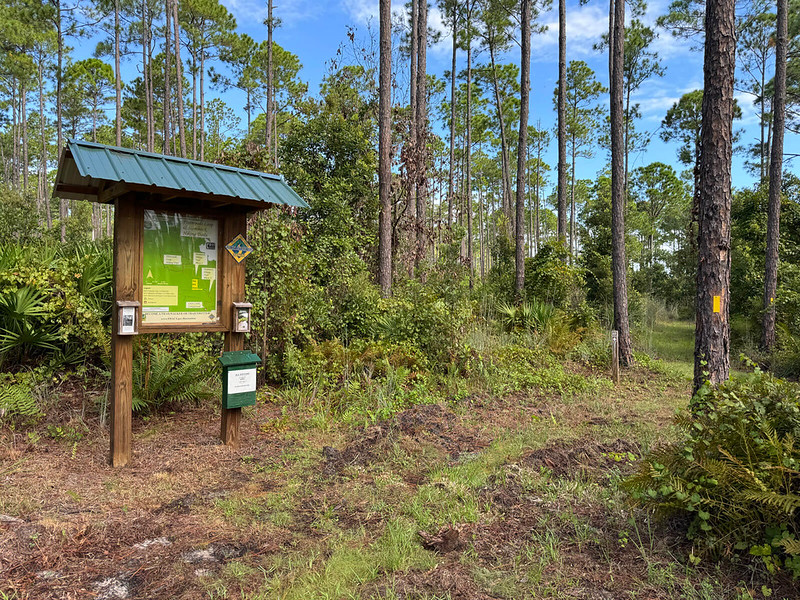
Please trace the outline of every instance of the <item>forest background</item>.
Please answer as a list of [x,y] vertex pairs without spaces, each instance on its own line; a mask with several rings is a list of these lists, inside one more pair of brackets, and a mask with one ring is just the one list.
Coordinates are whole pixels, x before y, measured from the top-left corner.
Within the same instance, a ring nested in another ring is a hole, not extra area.
[[[563,158],[554,157],[558,76],[537,67],[552,64],[540,57],[557,35],[551,4],[532,4],[533,100],[523,170],[517,166],[520,110],[519,6],[509,2],[442,3],[422,12],[415,2],[392,11],[391,255],[393,295],[379,302],[373,283],[378,275],[378,46],[371,19],[378,7],[345,5],[367,28],[350,27],[334,54],[310,69],[320,80],[319,93],[310,93],[299,56],[291,51],[299,37],[280,45],[280,17],[268,3],[259,41],[245,34],[225,5],[207,0],[190,2],[6,3],[4,7],[2,174],[4,208],[0,223],[9,265],[38,254],[29,247],[65,254],[89,241],[101,245],[111,232],[111,208],[50,198],[50,188],[63,139],[72,137],[281,173],[313,206],[299,215],[271,214],[252,223],[252,240],[262,251],[248,262],[252,295],[265,326],[256,328],[252,343],[272,360],[267,377],[282,380],[286,353],[305,348],[311,340],[374,339],[382,318],[403,318],[395,305],[407,299],[418,309],[429,305],[433,318],[496,318],[513,300],[515,237],[520,237],[526,258],[526,301],[539,301],[583,322],[608,323],[612,303],[610,142],[603,54],[608,42],[597,8],[570,6],[566,36]],[[698,177],[702,93],[675,82],[700,82],[701,16],[697,5],[675,2],[657,16],[644,4],[633,4],[627,19],[623,73],[626,246],[631,315],[641,325],[655,305],[686,317],[693,313],[696,261],[694,205]],[[745,347],[758,337],[770,146],[775,12],[766,2],[739,5],[737,66],[731,310]],[[798,324],[795,220],[798,184],[790,148],[798,129],[797,11],[790,9],[785,198],[779,293],[776,297],[783,348],[792,347]],[[35,364],[38,351],[56,348],[74,361],[100,350],[107,303],[70,316],[66,322],[96,330],[90,344],[65,328],[36,327],[36,334],[7,317],[2,353],[5,363]],[[522,193],[524,226],[515,230],[515,193]],[[428,62],[441,64],[449,44],[450,66],[440,75],[429,72]],[[421,344],[423,332],[393,335]],[[290,11],[291,28],[299,28],[304,19]],[[669,80],[670,58],[681,63]],[[256,7],[235,5],[234,10],[247,13]]]
[[[658,322],[693,318],[697,286],[701,151],[703,7],[685,0],[664,7],[628,4],[621,70],[619,127],[611,132],[608,102],[608,19],[603,7],[560,4],[569,28],[554,28],[554,5],[503,0],[471,0],[395,6],[381,42],[369,19],[378,6],[346,4],[363,26],[343,27],[343,42],[320,58],[310,37],[329,40],[330,30],[287,35],[304,21],[281,7],[227,6],[214,0],[77,2],[14,0],[0,7],[0,415],[11,428],[27,426],[58,410],[56,388],[68,380],[93,389],[91,409],[103,424],[107,415],[113,207],[50,197],[57,161],[68,137],[281,174],[312,207],[298,212],[274,208],[249,219],[248,240],[257,250],[247,261],[247,298],[255,307],[249,345],[265,359],[260,381],[281,403],[320,407],[319,418],[371,424],[418,403],[459,403],[480,390],[494,396],[522,388],[557,390],[564,398],[609,384],[598,372],[610,367],[608,330],[617,326],[620,293],[624,291],[632,338],[624,360],[658,370],[654,340]],[[770,180],[774,134],[775,6],[758,0],[738,4],[730,293],[732,356],[746,355],[741,369],[763,368],[794,379],[800,374],[800,182],[794,160],[800,125],[800,3],[789,1],[786,108],[777,286],[777,339],[765,346],[762,337]],[[771,493],[756,514],[711,512],[722,491],[703,487],[702,503],[677,488],[665,488],[651,471],[637,485],[645,500],[690,513],[696,531],[726,532],[735,524],[737,535],[710,539],[745,549],[771,543],[787,571],[800,575],[797,523],[772,533],[798,506],[797,452],[787,436],[800,435],[796,389],[756,370],[757,380],[705,392],[714,411],[692,415],[687,436],[699,447],[729,447],[732,456],[755,439],[764,453],[747,473],[762,474]],[[136,336],[133,407],[141,416],[217,395],[213,358],[222,350],[216,334]],[[741,440],[707,440],[690,428],[707,420],[755,423]],[[694,459],[680,442],[654,463],[696,486]],[[724,506],[753,506],[734,473]],[[567,46],[557,75],[549,56],[554,40]],[[58,424],[48,424],[53,438],[74,435]],[[622,149],[614,158],[622,178],[611,176],[611,146]],[[524,80],[531,63],[530,115]],[[734,406],[731,397],[758,401]]]

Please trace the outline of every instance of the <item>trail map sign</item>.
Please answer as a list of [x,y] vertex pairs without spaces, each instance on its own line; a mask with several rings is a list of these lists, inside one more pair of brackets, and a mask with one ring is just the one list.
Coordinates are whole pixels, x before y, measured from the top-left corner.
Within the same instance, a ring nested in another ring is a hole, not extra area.
[[142,325],[216,324],[219,320],[219,291],[217,283],[217,256],[219,245],[219,223],[217,219],[173,212],[144,210],[143,241]]
[[235,402],[223,401],[221,409],[220,436],[224,444],[236,447],[239,443],[242,407],[255,401],[255,372],[258,357],[245,351],[245,337],[250,330],[252,305],[245,301],[245,257],[254,250],[246,241],[248,213],[279,205],[293,209],[309,206],[280,176],[113,146],[70,140],[62,150],[54,188],[54,197],[114,204],[113,294],[111,328],[110,463],[117,468],[128,464],[132,457],[132,426],[134,337],[144,334],[212,332],[223,333],[223,357],[248,356],[227,365],[239,371],[222,381],[225,391],[229,384]]

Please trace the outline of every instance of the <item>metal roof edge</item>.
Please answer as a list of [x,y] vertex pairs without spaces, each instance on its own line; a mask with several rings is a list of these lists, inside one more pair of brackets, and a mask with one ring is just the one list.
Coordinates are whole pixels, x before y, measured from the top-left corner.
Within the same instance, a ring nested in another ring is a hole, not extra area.
[[277,180],[283,179],[283,175],[267,173],[234,167],[227,165],[169,155],[160,154],[147,151],[103,144],[70,138],[66,140],[68,145],[85,146],[97,149],[102,149],[158,159],[164,159],[175,162],[186,163],[196,166],[221,169],[255,176],[268,179]]
[[[298,208],[311,208],[309,203],[300,196],[289,184],[283,174],[265,173],[233,167],[227,165],[196,160],[86,141],[67,138],[59,162],[59,166],[53,191],[55,195],[62,170],[63,163],[69,153],[80,176],[111,180],[102,173],[92,173],[92,156],[82,152],[100,151],[106,158],[117,181],[160,188],[184,191],[196,191],[188,189],[177,180],[167,164],[173,163],[218,173],[219,183],[227,190],[226,197],[246,199],[280,205],[294,205]],[[147,170],[145,161],[156,160],[162,163],[176,185],[171,187],[151,181],[144,182],[126,181],[116,168],[114,154],[123,154],[132,156],[143,172]],[[231,173],[239,176],[241,182],[248,191],[255,192],[254,188],[248,181],[248,177],[254,177],[264,182],[274,199],[269,199],[257,197],[247,198],[238,194],[220,174]],[[277,189],[270,190],[267,182],[275,182],[292,200],[288,202],[277,193]]]

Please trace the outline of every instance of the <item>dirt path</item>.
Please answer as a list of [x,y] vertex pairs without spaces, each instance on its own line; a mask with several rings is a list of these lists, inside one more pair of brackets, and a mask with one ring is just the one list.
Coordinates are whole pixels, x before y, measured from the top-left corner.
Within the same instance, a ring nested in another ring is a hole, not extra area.
[[419,405],[366,428],[348,429],[331,422],[315,427],[302,411],[289,411],[273,404],[260,404],[245,416],[241,448],[233,451],[217,444],[218,417],[205,408],[136,421],[133,465],[116,471],[105,465],[107,442],[96,421],[87,420],[88,434],[80,439],[68,428],[60,440],[3,430],[0,448],[0,598],[30,599],[215,598],[451,598],[750,598],[745,589],[761,589],[737,571],[686,567],[689,548],[681,536],[632,512],[617,485],[644,449],[668,435],[673,411],[687,400],[688,381],[641,370],[633,372],[620,389],[567,398],[517,394],[503,398],[472,398],[455,406]]

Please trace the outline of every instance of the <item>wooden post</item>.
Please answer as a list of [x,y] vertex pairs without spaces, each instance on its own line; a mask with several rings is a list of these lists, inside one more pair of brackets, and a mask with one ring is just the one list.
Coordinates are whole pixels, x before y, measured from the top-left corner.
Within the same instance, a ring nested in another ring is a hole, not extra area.
[[616,386],[620,384],[620,371],[619,348],[619,334],[617,330],[613,330],[611,333],[611,344],[612,362],[611,366],[612,370],[612,378]]
[[115,203],[114,220],[112,330],[111,348],[112,354],[110,436],[110,462],[113,467],[123,467],[131,460],[132,389],[132,356],[133,336],[118,336],[117,300],[138,300],[140,275],[139,256],[141,233],[141,220],[137,202],[131,197],[117,199]]
[[[221,296],[220,316],[223,321],[229,324],[224,341],[224,351],[235,351],[244,349],[244,334],[234,332],[235,323],[232,317],[232,310],[233,302],[243,302],[245,298],[245,262],[237,263],[224,247],[219,249],[218,259],[223,277],[223,288]],[[223,443],[234,448],[238,447],[240,439],[241,408],[228,409],[222,408],[220,437]],[[246,235],[246,213],[242,212],[225,216],[223,227],[223,244],[227,244],[239,234]]]

